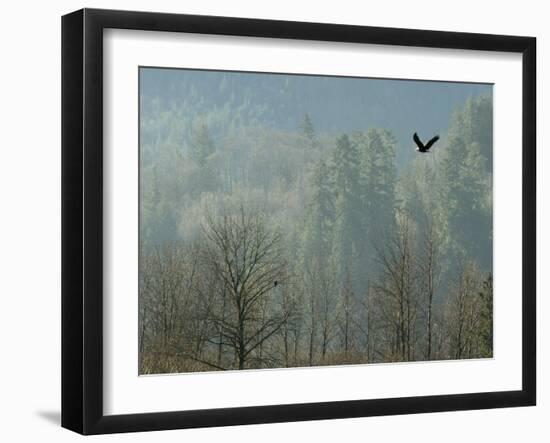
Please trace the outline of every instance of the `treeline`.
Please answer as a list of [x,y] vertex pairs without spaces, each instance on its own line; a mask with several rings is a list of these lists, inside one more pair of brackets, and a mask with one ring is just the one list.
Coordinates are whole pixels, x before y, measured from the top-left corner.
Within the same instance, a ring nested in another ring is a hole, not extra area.
[[376,129],[333,136],[317,132],[308,115],[292,133],[249,127],[216,139],[203,119],[195,120],[189,145],[162,143],[160,158],[147,157],[142,169],[140,294],[140,373],[150,373],[423,360],[491,357],[492,345],[492,100],[486,95],[469,100],[453,114],[444,142],[431,155],[419,156],[400,172],[396,166],[396,141],[389,130]]
[[416,245],[408,216],[398,216],[396,233],[376,255],[381,269],[366,293],[359,297],[354,293],[348,273],[339,283],[337,267],[320,256],[313,259],[303,268],[295,268],[289,260],[281,233],[268,229],[262,216],[241,208],[238,212],[207,217],[203,233],[193,245],[167,245],[142,259],[140,289],[140,373],[156,373],[402,361],[488,357],[492,356],[492,278],[483,275],[473,263],[466,263],[458,271],[443,304],[434,304],[434,295],[437,285],[439,259],[436,241],[430,236],[423,245]]

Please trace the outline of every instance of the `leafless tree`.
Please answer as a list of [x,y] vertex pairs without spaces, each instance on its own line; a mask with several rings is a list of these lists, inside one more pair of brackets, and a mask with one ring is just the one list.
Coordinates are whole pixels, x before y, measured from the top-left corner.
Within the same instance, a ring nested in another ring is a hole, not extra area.
[[[285,283],[287,276],[287,264],[283,253],[281,234],[270,230],[259,213],[249,214],[242,206],[237,214],[207,215],[203,230],[205,245],[203,258],[208,265],[211,277],[220,282],[225,303],[220,309],[211,309],[207,316],[219,332],[218,345],[227,347],[235,352],[238,370],[247,368],[247,362],[253,358],[261,360],[261,356],[255,355],[264,342],[278,332],[285,323],[288,313],[267,309],[266,305],[276,297],[276,286]],[[269,303],[271,308],[275,303]]]
[[306,296],[305,301],[305,311],[307,315],[308,331],[308,365],[313,367],[314,361],[314,356],[316,348],[316,342],[318,331],[318,313],[319,309],[318,288],[319,263],[317,258],[305,264],[304,275],[304,283]]
[[315,351],[317,347],[317,341],[320,351],[321,362],[325,361],[330,346],[335,334],[335,327],[337,312],[337,284],[336,267],[328,261],[326,257],[312,257],[306,265],[304,280],[306,289],[307,299],[307,311],[309,319],[309,328],[308,361],[310,366],[315,365]]
[[194,314],[197,310],[194,289],[198,273],[197,255],[192,253],[192,249],[182,244],[167,244],[162,247],[157,247],[147,253],[142,255],[140,261],[140,286],[139,309],[140,314],[139,335],[139,346],[141,355],[154,356],[155,364],[162,366],[162,359],[188,351],[197,335],[195,331],[200,330],[195,323],[200,319]]
[[426,359],[431,360],[433,355],[434,315],[434,298],[440,282],[441,272],[440,258],[441,252],[441,238],[436,226],[433,214],[429,213],[425,217],[423,225],[420,229],[421,233],[420,256],[418,262],[418,269],[420,273],[419,283],[423,294],[422,304],[426,321]]
[[476,347],[479,334],[478,329],[481,317],[481,309],[480,300],[478,295],[481,289],[481,280],[479,271],[474,263],[470,262],[465,265],[460,265],[460,273],[454,288],[453,287],[446,308],[446,322],[449,339],[449,354],[451,358],[461,359],[462,358],[469,358],[477,351]]
[[395,231],[385,240],[384,245],[376,247],[377,259],[380,271],[373,288],[377,295],[378,311],[389,347],[389,358],[401,361],[409,361],[414,358],[415,336],[417,309],[417,297],[415,263],[412,223],[406,211],[399,211],[397,217]]
[[339,326],[342,345],[341,348],[344,354],[344,358],[348,361],[350,357],[350,353],[354,347],[355,309],[355,297],[350,276],[348,271],[344,279],[340,293],[339,314]]
[[285,321],[281,328],[282,350],[285,367],[291,367],[297,365],[298,358],[299,344],[303,320],[300,305],[300,292],[295,282],[288,279],[287,283],[278,285],[280,296],[280,309],[283,314]]
[[144,340],[147,326],[151,329],[152,339],[157,341],[156,345],[161,347],[163,351],[167,351],[169,346],[173,343],[177,330],[177,324],[182,303],[182,296],[185,283],[183,276],[184,257],[179,247],[175,245],[167,245],[161,248],[155,248],[150,255],[142,258],[141,263],[141,274],[142,278],[141,287],[142,293],[140,310],[142,314],[141,336]]

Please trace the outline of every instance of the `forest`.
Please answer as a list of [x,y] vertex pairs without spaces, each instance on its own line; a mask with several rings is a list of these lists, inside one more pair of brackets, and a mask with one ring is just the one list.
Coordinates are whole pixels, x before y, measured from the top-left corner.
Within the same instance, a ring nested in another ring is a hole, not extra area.
[[[483,358],[493,357],[492,205],[493,108],[491,86],[454,83],[312,77],[142,68],[140,75],[140,245],[139,284],[139,374],[144,374]],[[428,137],[436,129],[442,138],[428,155],[414,152],[412,134],[416,129]],[[421,101],[421,111],[407,119],[411,100]]]

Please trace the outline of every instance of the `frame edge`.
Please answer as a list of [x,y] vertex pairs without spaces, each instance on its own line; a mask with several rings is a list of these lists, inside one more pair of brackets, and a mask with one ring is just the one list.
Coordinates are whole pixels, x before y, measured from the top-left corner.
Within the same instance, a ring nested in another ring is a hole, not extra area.
[[[62,426],[82,434],[96,434],[296,421],[480,409],[536,405],[536,266],[536,120],[536,38],[368,27],[236,18],[84,9],[64,16],[62,20],[62,377]],[[247,407],[104,416],[102,409],[102,239],[102,31],[108,27],[130,29],[167,30],[177,31],[184,21],[191,32],[272,37],[296,39],[356,41],[392,45],[405,35],[411,36],[408,46],[439,47],[515,52],[523,54],[523,285],[523,368],[522,390],[517,391],[387,399]],[[327,28],[331,28],[328,37],[321,37]]]
[[536,37],[526,38],[522,54],[522,76],[523,110],[522,117],[523,187],[522,191],[523,201],[523,210],[522,219],[523,229],[522,300],[522,382],[523,390],[527,396],[529,405],[536,406],[537,345],[536,341],[537,267],[537,199],[536,194],[537,182],[536,158],[537,154],[536,125]]
[[80,10],[62,17],[61,47],[62,59],[62,85],[61,89],[62,113],[61,145],[62,155],[62,284],[62,337],[61,348],[62,352],[61,385],[61,426],[79,433],[84,431],[83,415],[84,409],[83,386],[84,379],[83,350],[83,315],[78,314],[83,312],[83,262],[84,250],[82,245],[84,220],[82,195],[83,189],[83,155],[82,150],[84,117],[83,112],[83,72],[84,11]]

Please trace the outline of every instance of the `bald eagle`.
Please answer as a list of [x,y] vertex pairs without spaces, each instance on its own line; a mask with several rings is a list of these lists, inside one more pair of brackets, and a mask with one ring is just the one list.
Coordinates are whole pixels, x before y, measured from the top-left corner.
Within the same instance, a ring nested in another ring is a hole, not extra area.
[[416,132],[415,132],[413,136],[413,139],[417,146],[417,151],[421,153],[428,153],[432,145],[440,139],[439,135],[435,136],[431,139],[424,145],[420,139],[419,138]]

